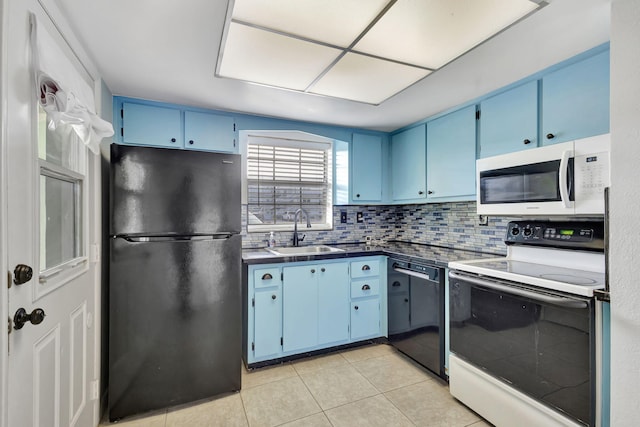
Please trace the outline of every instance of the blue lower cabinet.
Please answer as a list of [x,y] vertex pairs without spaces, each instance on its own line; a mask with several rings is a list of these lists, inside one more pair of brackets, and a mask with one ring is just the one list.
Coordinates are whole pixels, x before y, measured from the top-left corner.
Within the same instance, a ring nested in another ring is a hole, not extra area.
[[373,299],[369,299],[355,300],[351,302],[351,340],[356,341],[375,336],[379,336],[380,332],[380,301],[377,297]]
[[349,265],[346,263],[320,265],[318,279],[318,344],[322,345],[327,344],[345,342],[349,340],[349,287],[345,284],[349,274]]
[[289,352],[311,348],[318,344],[318,283],[319,267],[314,264],[288,267],[283,267],[283,352]]
[[[386,258],[381,256],[347,259],[248,266],[246,289],[247,335],[245,361],[249,365],[354,342],[387,335],[386,300]],[[355,269],[357,277],[364,271],[375,271],[379,276],[352,278]],[[371,270],[361,270],[366,264]]]
[[254,303],[254,330],[255,338],[253,341],[253,350],[256,358],[262,358],[280,354],[282,351],[281,338],[282,340],[282,292],[280,287],[269,289],[263,289],[255,292]]

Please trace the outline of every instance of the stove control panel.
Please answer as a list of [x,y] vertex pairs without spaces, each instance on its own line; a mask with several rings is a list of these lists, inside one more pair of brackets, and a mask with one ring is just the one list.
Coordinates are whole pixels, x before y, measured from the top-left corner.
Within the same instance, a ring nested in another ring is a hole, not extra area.
[[604,246],[604,224],[600,221],[584,221],[568,222],[546,221],[532,221],[525,220],[509,222],[505,240],[505,244],[517,244],[572,248],[591,250],[603,250]]

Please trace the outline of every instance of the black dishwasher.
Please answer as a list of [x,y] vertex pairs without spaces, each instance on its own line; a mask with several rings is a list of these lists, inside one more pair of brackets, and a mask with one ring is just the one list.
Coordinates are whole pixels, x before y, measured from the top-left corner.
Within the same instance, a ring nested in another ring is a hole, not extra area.
[[425,264],[418,259],[394,257],[389,259],[388,280],[388,333],[390,343],[400,351],[445,380],[444,359],[445,338],[444,333],[444,306],[445,302],[444,287],[445,274],[444,269]]

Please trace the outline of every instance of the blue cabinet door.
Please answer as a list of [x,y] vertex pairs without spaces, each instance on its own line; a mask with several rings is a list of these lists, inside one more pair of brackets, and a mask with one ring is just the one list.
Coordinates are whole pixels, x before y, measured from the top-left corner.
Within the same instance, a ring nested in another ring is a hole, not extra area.
[[609,50],[551,73],[542,78],[542,110],[541,137],[543,146],[601,134],[609,132]]
[[536,80],[509,90],[482,101],[480,105],[479,141],[479,158],[483,158],[536,147],[537,143],[538,123],[538,81]]
[[163,147],[182,148],[183,144],[181,120],[181,111],[177,109],[145,105],[125,102],[122,107],[123,137],[123,142],[128,144],[145,145]]
[[318,332],[319,344],[335,343],[349,340],[349,324],[350,320],[349,311],[349,264],[345,262],[343,263],[334,263],[322,265],[318,265]]
[[353,202],[380,202],[382,198],[382,138],[378,136],[359,134],[353,134],[351,159],[352,159],[351,177],[352,187],[351,194]]
[[355,300],[351,302],[351,338],[353,341],[380,335],[380,303],[378,298],[373,299]]
[[425,125],[422,125],[403,131],[391,137],[391,167],[392,197],[394,201],[417,200],[426,198],[426,136]]
[[185,148],[201,150],[229,152],[233,153],[237,151],[234,127],[234,119],[231,117],[207,113],[189,111],[185,111]]
[[318,278],[319,269],[317,265],[302,265],[283,268],[283,351],[287,352],[305,349],[316,346],[318,342]]
[[475,104],[429,122],[427,126],[427,196],[429,200],[435,200],[443,198],[468,196],[473,200],[475,193],[476,121]]
[[282,294],[281,290],[278,286],[277,288],[259,290],[255,292],[254,299],[254,357],[258,359],[273,355],[278,355],[282,349],[281,345],[282,329]]

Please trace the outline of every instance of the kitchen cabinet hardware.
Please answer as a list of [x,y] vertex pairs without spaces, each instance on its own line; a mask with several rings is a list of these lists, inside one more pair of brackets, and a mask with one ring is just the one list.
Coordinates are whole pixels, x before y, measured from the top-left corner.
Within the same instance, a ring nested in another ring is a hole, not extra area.
[[366,265],[363,265],[361,269],[364,271],[367,271],[371,269],[369,265],[365,264]]
[[530,144],[531,142],[532,141],[528,139],[524,139],[523,143],[526,145]]
[[33,271],[31,267],[27,265],[22,264],[18,264],[15,268],[13,274],[14,275],[13,282],[14,284],[19,285],[26,283],[31,280],[33,275]]
[[422,190],[418,192],[419,195],[423,195],[424,194],[424,190],[423,192]]
[[405,303],[409,302],[409,300],[410,299],[406,298],[404,300]]
[[321,272],[325,272],[326,270],[323,266],[321,269]]
[[313,275],[316,271],[315,269],[314,269],[312,269],[310,270]]
[[271,274],[267,273],[262,276],[262,280],[269,280],[273,279],[273,276]]
[[271,296],[272,300],[275,300],[277,298],[275,294]]
[[191,146],[192,144],[193,146],[194,142],[193,140],[189,140],[188,142]]
[[398,281],[394,281],[392,285],[394,287],[400,287],[401,285],[402,284]]
[[359,198],[361,197],[360,194],[356,194],[356,197]]
[[22,328],[27,322],[31,322],[34,326],[42,323],[46,315],[44,311],[40,308],[35,308],[29,315],[24,308],[19,308],[16,312],[14,316],[14,329],[18,330]]
[[371,289],[369,285],[368,284],[364,284],[362,287],[363,292],[364,291],[369,290]]
[[356,311],[360,308],[357,306],[358,305],[354,306],[354,310],[356,310]]
[[433,194],[434,192],[430,190],[426,193],[429,194]]
[[548,133],[546,136],[547,139],[551,139],[555,138],[555,135],[551,133]]
[[173,143],[177,142],[176,141],[176,138],[171,138],[170,142],[171,141]]

